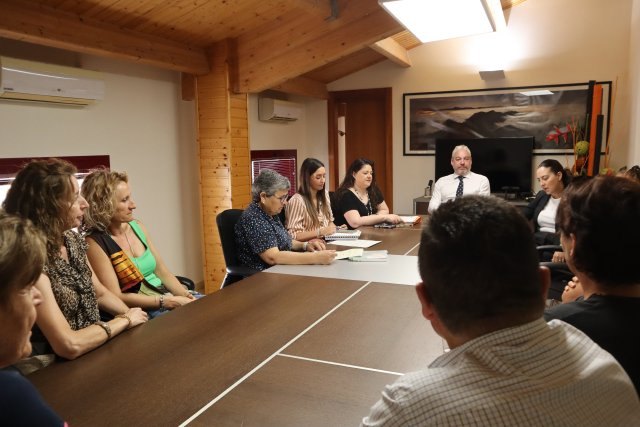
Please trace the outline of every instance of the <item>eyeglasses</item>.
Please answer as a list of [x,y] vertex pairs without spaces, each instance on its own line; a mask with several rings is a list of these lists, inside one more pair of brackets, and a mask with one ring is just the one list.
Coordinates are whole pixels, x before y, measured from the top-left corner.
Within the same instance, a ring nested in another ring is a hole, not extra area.
[[287,201],[288,195],[289,194],[286,194],[280,197],[276,197],[275,194],[273,195],[268,196],[271,197],[275,197],[280,200],[281,203],[285,203]]

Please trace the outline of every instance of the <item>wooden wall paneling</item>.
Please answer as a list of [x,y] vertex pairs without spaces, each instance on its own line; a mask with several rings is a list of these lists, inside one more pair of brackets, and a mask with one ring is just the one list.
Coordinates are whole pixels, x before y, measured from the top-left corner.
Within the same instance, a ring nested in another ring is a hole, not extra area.
[[0,37],[14,39],[77,52],[99,55],[107,58],[122,59],[194,74],[201,74],[209,72],[206,56],[202,49],[162,38],[124,29],[117,26],[80,18],[76,15],[41,6],[35,7],[13,0],[3,0],[0,16]]
[[206,75],[197,77],[196,91],[198,139],[198,145],[200,165],[200,192],[203,217],[204,260],[205,292],[210,293],[218,290],[225,274],[225,264],[215,219],[217,215],[224,210],[237,207],[242,208],[248,203],[249,161],[247,94],[231,94],[229,84],[230,69],[229,64],[234,44],[224,40],[216,45],[210,51],[209,58],[212,72]]

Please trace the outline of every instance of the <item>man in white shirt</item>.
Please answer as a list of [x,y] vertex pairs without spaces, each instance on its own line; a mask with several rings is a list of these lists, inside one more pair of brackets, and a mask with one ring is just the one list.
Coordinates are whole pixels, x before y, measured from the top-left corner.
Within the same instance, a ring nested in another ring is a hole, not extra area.
[[362,422],[362,426],[451,426],[474,425],[490,426],[507,425],[565,426],[640,425],[640,403],[631,380],[615,359],[579,330],[559,320],[545,322],[542,317],[550,277],[548,269],[539,266],[532,233],[526,219],[509,203],[493,197],[469,196],[442,205],[424,226],[418,260],[422,283],[415,285],[423,314],[435,331],[447,341],[450,350],[421,371],[406,374],[384,389],[381,398]]
[[428,208],[428,212],[431,213],[437,209],[441,204],[459,197],[474,194],[490,196],[490,184],[488,178],[482,175],[471,172],[472,158],[470,150],[466,145],[458,145],[453,149],[451,163],[454,173],[440,178],[435,184],[434,188]]

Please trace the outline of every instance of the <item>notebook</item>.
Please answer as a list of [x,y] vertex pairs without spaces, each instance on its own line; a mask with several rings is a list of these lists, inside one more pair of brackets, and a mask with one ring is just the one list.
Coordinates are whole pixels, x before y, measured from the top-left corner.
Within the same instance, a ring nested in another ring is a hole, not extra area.
[[332,240],[357,240],[361,234],[361,230],[343,230],[341,229],[332,234],[325,236],[325,240],[329,241]]

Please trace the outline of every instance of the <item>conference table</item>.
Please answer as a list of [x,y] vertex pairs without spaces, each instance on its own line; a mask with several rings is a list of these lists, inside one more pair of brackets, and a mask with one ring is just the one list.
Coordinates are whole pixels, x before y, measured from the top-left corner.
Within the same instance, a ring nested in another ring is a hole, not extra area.
[[361,238],[380,241],[369,250],[387,249],[390,258],[382,262],[357,262],[338,260],[327,266],[275,266],[121,334],[101,347],[73,361],[60,361],[28,376],[49,403],[71,426],[179,426],[356,426],[379,398],[382,389],[406,372],[422,369],[446,350],[446,345],[421,315],[419,302],[413,285],[418,281],[417,258],[421,225],[411,227],[391,229],[364,228]]

